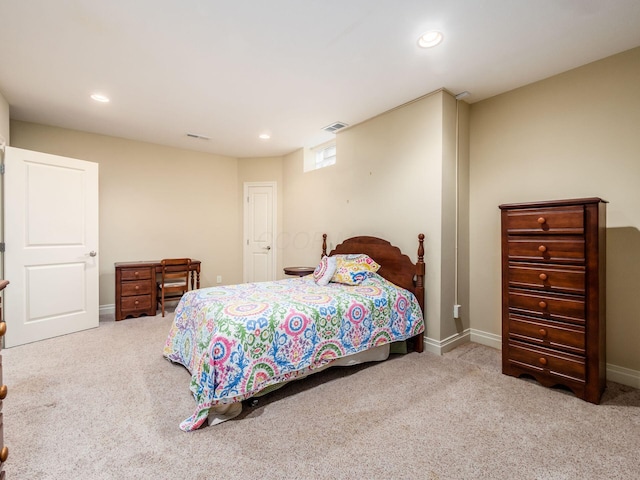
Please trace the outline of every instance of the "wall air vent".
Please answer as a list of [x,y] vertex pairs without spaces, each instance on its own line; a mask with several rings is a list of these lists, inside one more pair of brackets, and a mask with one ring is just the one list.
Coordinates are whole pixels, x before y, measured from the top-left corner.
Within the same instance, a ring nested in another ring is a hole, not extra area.
[[208,136],[192,133],[187,133],[186,135],[191,138],[206,140],[210,140],[210,137],[206,137]]
[[339,130],[348,126],[349,125],[343,122],[335,122],[325,127],[322,129],[330,133],[334,133],[338,130]]

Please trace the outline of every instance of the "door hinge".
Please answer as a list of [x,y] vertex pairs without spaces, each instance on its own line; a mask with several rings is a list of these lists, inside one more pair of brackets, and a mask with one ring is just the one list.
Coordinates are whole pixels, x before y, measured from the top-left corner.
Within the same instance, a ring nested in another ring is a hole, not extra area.
[[5,251],[5,244],[4,242],[0,242],[0,253],[4,253]]
[[0,164],[0,175],[4,175],[5,171],[5,164],[3,163],[4,164]]

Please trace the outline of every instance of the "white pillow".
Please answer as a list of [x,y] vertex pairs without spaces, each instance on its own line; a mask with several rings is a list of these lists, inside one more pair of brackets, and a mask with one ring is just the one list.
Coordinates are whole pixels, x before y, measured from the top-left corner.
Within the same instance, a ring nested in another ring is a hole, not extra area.
[[315,270],[313,274],[314,279],[317,285],[324,286],[328,285],[336,270],[336,258],[334,257],[324,256]]

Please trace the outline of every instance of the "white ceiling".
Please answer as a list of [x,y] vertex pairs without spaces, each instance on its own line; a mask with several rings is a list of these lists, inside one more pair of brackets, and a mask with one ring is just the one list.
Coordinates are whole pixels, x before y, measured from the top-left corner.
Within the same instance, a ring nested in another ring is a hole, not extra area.
[[[141,0],[0,0],[0,91],[10,105],[10,118],[236,157],[277,156],[333,138],[321,128],[338,120],[352,125],[443,87],[455,94],[469,90],[469,104],[640,45],[640,0]],[[444,32],[444,43],[432,50],[417,48],[418,35],[432,28]],[[98,91],[112,98],[109,104],[98,104],[88,97]],[[187,132],[208,136],[210,140],[188,138]],[[273,136],[268,142],[257,137],[265,130]]]

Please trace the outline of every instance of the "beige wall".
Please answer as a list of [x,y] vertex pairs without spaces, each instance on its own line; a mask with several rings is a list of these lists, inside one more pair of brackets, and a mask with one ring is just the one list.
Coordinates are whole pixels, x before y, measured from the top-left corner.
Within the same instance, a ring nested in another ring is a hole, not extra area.
[[10,144],[10,110],[9,105],[4,97],[0,91],[0,139],[3,138],[7,144]]
[[470,245],[471,241],[469,229],[470,203],[469,195],[470,177],[470,106],[464,102],[458,101],[459,117],[458,127],[459,131],[458,146],[459,150],[458,183],[459,184],[457,194],[459,207],[458,212],[458,240],[457,245],[458,261],[455,267],[458,279],[457,284],[458,289],[457,296],[457,303],[461,305],[460,314],[460,320],[456,320],[456,331],[461,332],[470,329]]
[[470,155],[471,159],[470,196],[470,248],[471,327],[500,336],[500,230],[498,205],[502,203],[597,196],[608,200],[607,243],[607,363],[636,371],[640,370],[640,120],[640,47],[472,105],[470,113]]
[[12,146],[85,160],[99,163],[100,293],[100,306],[113,305],[115,291],[114,262],[159,259],[166,257],[188,256],[202,261],[201,286],[213,286],[217,275],[221,275],[225,284],[241,283],[242,279],[241,236],[241,213],[239,204],[238,159],[110,137],[16,121],[11,121]]
[[303,173],[303,151],[298,151],[284,157],[284,263],[291,265],[316,265],[319,259],[322,234],[328,233],[329,248],[352,236],[369,235],[382,237],[396,245],[415,261],[417,257],[417,234],[425,233],[427,338],[438,341],[458,329],[452,318],[453,294],[453,265],[455,221],[455,118],[456,102],[450,94],[439,91],[343,131],[337,135],[338,156],[336,165]]

